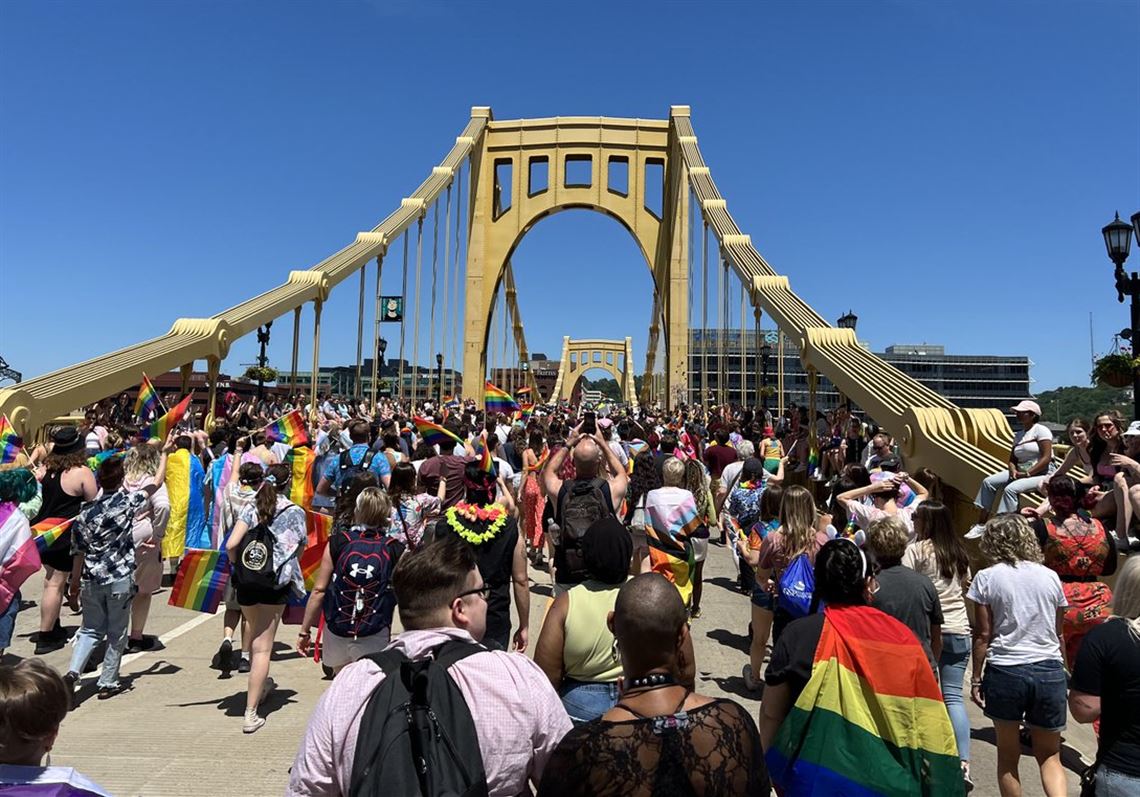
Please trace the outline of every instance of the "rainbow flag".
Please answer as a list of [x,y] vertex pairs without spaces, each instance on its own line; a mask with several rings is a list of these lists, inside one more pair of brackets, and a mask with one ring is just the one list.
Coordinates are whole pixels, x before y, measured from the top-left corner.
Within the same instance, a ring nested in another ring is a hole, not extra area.
[[290,467],[292,476],[289,491],[289,500],[307,511],[311,510],[314,492],[313,479],[313,468],[316,458],[315,451],[305,446],[295,446],[285,457],[284,463]]
[[493,476],[496,475],[496,468],[489,448],[484,442],[482,449],[480,461],[480,469],[484,472]]
[[160,404],[159,395],[148,376],[144,372],[134,407],[134,414],[141,419],[146,419],[157,412]]
[[765,758],[772,782],[786,797],[803,797],[820,794],[867,795],[963,795],[964,787],[954,734],[939,688],[921,644],[904,624],[870,606],[826,608],[823,628],[814,658],[811,677],[785,720]]
[[818,470],[820,460],[818,447],[815,445],[810,445],[807,462],[807,475],[810,477],[814,475]]
[[518,388],[515,393],[516,397],[521,397],[525,395],[529,397],[532,391],[531,387],[527,386],[523,386]]
[[168,605],[211,614],[216,612],[223,597],[230,575],[229,561],[225,551],[200,549],[187,549],[181,561],[168,601]]
[[174,408],[142,430],[142,434],[149,439],[156,439],[165,440],[170,431],[180,423],[190,406],[193,394],[191,393],[179,402]]
[[694,497],[686,492],[679,498],[675,495],[661,495],[658,490],[647,495],[645,510],[647,522],[646,531],[652,570],[663,575],[677,587],[686,606],[690,603],[692,592],[691,574],[695,565],[694,551],[691,536],[701,524]]
[[19,453],[23,448],[22,438],[16,434],[13,426],[5,415],[0,415],[0,464],[7,464],[15,461]]
[[441,451],[445,451],[449,445],[464,445],[463,441],[445,428],[422,417],[414,416],[413,421],[421,438],[430,445],[436,445],[440,446]]
[[532,403],[521,403],[519,407],[518,416],[519,419],[525,422],[531,418],[534,412],[535,405]]
[[295,409],[265,427],[266,442],[283,442],[293,446],[305,445],[310,441],[304,418],[300,409]]
[[509,414],[519,409],[519,405],[510,394],[496,387],[489,381],[485,382],[484,401],[486,414],[497,413]]
[[311,591],[331,533],[333,517],[327,515],[306,510],[306,525],[308,538],[305,549],[300,558],[300,565],[305,581],[306,590]]
[[35,538],[37,549],[41,555],[49,550],[69,528],[72,523],[73,519],[55,518],[48,518],[32,526],[31,530]]
[[127,453],[125,449],[113,449],[99,452],[98,454],[88,458],[87,463],[91,470],[96,471],[104,462],[115,459],[120,459],[125,457]]

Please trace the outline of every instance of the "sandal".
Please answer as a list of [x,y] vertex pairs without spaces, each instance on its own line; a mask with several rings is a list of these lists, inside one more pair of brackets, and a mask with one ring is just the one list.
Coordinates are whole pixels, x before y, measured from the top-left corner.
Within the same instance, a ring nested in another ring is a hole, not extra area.
[[122,682],[114,686],[103,687],[98,690],[97,695],[97,699],[101,700],[105,700],[115,696],[127,690],[127,688]]

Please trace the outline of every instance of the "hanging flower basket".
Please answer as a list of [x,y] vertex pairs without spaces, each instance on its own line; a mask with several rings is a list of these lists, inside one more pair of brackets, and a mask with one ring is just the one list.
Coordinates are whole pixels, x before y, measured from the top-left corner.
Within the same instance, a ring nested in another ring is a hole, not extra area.
[[278,373],[277,369],[271,367],[249,366],[244,373],[244,378],[252,382],[260,381],[265,382],[275,382],[278,377]]
[[1092,375],[1094,381],[1100,384],[1120,388],[1132,385],[1135,371],[1140,365],[1140,360],[1133,357],[1130,351],[1122,351],[1121,353],[1107,354],[1096,361]]

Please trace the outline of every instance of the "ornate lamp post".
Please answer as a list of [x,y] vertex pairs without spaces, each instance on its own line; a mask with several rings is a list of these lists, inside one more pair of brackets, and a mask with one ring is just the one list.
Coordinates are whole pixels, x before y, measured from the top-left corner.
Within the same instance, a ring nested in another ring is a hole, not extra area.
[[858,318],[853,312],[849,311],[837,320],[838,327],[842,328],[855,330]]
[[257,388],[257,400],[260,404],[264,397],[264,370],[267,366],[268,360],[266,349],[270,339],[270,330],[273,322],[269,321],[257,331],[257,341],[260,347],[259,355],[257,359],[259,368],[263,371],[258,375]]
[[765,393],[767,386],[767,381],[768,361],[772,351],[772,347],[765,339],[759,349],[761,359],[760,378],[760,406],[766,407],[766,398]]
[[[385,354],[388,342],[385,338],[381,337],[377,341],[379,357],[379,361],[377,371],[377,380],[382,383],[383,374],[385,365]],[[377,385],[375,390],[379,391],[379,385]],[[376,411],[374,407],[372,411]]]
[[[1114,220],[1101,229],[1108,256],[1115,266],[1115,282],[1119,302],[1123,303],[1126,294],[1130,299],[1130,318],[1129,337],[1133,350],[1133,358],[1137,355],[1136,347],[1140,340],[1140,281],[1140,277],[1134,270],[1130,275],[1122,268],[1129,255],[1131,239],[1134,234],[1140,242],[1140,212],[1133,214],[1131,225],[1121,220],[1117,212]],[[1134,419],[1140,418],[1140,370],[1133,368]]]
[[444,358],[442,353],[437,353],[436,357],[437,369],[436,392],[436,399],[437,409],[442,403],[442,388],[443,362]]

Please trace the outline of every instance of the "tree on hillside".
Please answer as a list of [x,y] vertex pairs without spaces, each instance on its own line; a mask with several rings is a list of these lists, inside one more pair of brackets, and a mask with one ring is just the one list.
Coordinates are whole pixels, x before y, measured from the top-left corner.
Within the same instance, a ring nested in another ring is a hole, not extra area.
[[1043,392],[1037,395],[1036,400],[1040,405],[1043,413],[1043,420],[1062,424],[1066,424],[1075,417],[1080,417],[1090,422],[1097,413],[1117,409],[1125,418],[1132,419],[1132,401],[1131,390],[1105,386],[1089,387],[1069,386]]

